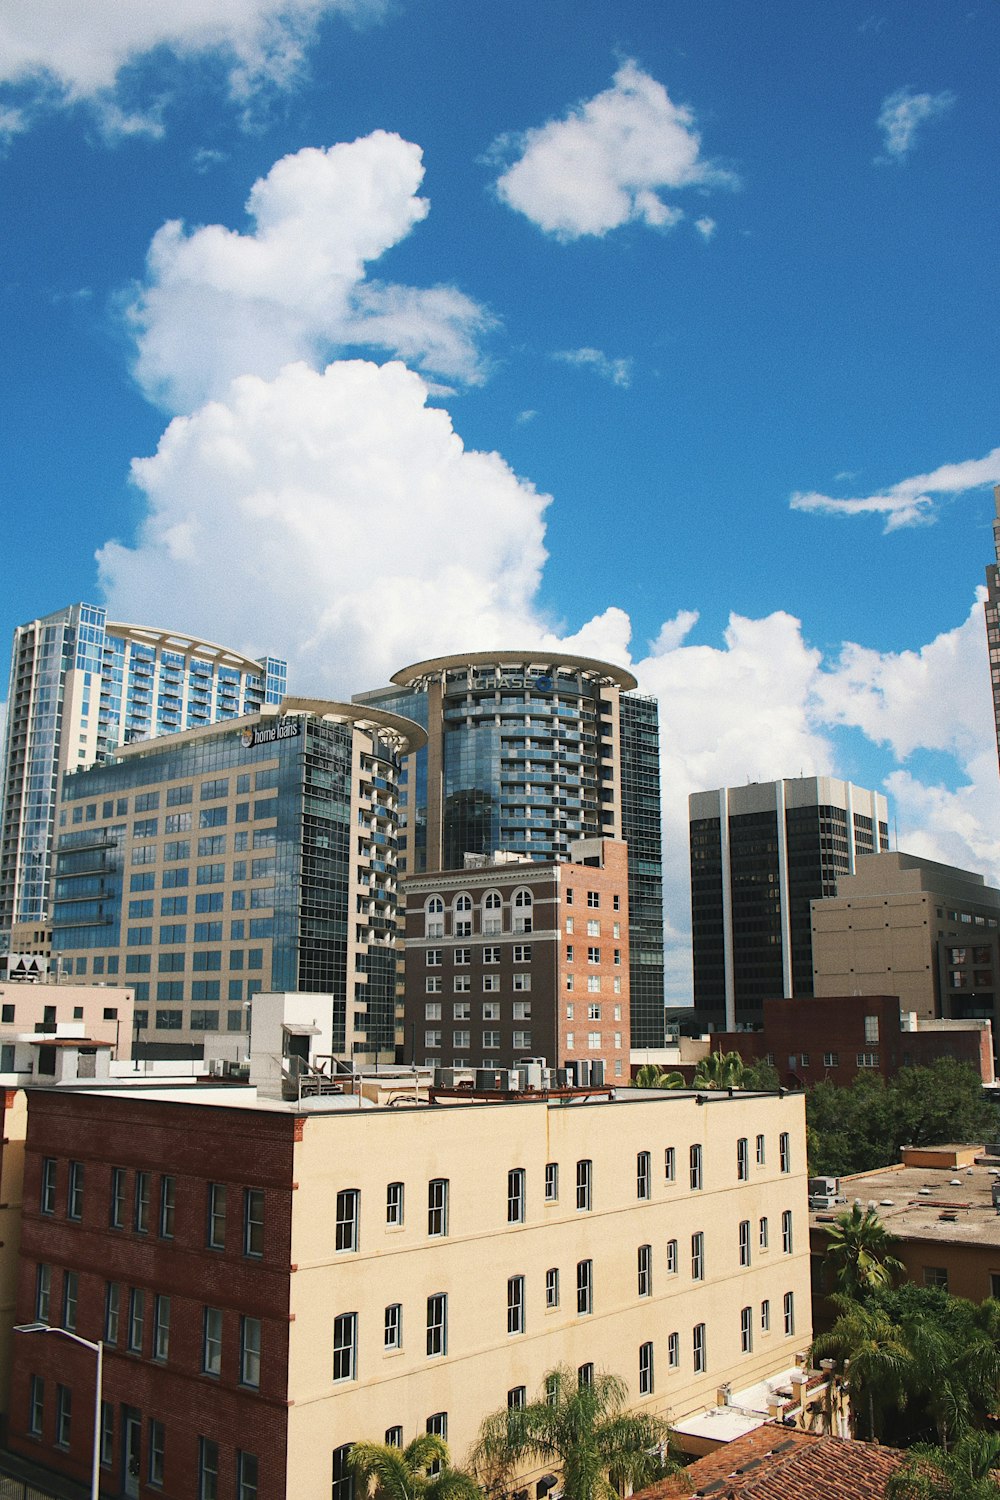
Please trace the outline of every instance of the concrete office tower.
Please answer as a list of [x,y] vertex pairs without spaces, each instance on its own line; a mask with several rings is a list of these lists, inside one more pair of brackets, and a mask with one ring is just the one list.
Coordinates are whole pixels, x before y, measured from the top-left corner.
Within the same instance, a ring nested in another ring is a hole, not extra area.
[[857,855],[888,849],[888,808],[884,796],[829,777],[808,777],[693,793],[689,799],[695,1023],[726,1031],[761,1024],[763,999],[812,995],[813,983],[810,901],[836,893],[838,877],[854,872]]
[[332,994],[334,1051],[368,1060],[395,1056],[396,876],[397,773],[400,758],[424,742],[420,728],[389,713],[321,700],[286,698],[278,709],[121,748],[109,764],[64,777],[59,808],[53,896],[53,959],[82,982],[124,982],[135,989],[135,1022],[144,1043],[198,1043],[206,1031],[245,1029],[247,1003],[260,989]]
[[991,1019],[995,1042],[1000,1021],[997,1005],[1000,976],[1000,890],[987,886],[981,875],[900,852],[861,857],[851,877],[840,879],[836,896],[812,903],[814,990],[816,996],[890,993],[898,995],[901,1009],[925,1018]]
[[996,562],[986,568],[986,581],[988,596],[985,605],[987,640],[993,702],[998,746],[1000,752],[1000,485],[994,487],[996,515],[993,525]]
[[663,924],[657,703],[633,693],[637,681],[629,672],[604,662],[568,654],[481,651],[420,662],[393,675],[393,687],[356,695],[354,702],[375,704],[418,721],[428,732],[428,746],[410,759],[406,771],[404,826],[400,840],[400,860],[408,875],[462,867],[466,853],[514,852],[535,860],[567,860],[571,843],[592,837],[622,838],[628,843],[633,1047],[660,1046],[663,1041]]
[[285,687],[286,663],[270,656],[259,662],[217,645],[179,633],[108,622],[104,608],[80,602],[18,627],[14,634],[0,796],[0,945],[6,946],[14,926],[47,922],[54,816],[60,775],[106,760],[117,746],[240,716],[281,700]]

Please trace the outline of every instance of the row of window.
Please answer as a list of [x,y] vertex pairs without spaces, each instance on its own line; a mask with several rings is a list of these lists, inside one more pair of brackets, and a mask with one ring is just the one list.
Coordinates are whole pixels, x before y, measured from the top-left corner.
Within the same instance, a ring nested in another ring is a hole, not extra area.
[[[124,1167],[111,1167],[110,1173],[109,1226],[122,1231],[129,1227],[137,1234],[150,1234],[154,1219],[153,1174],[142,1170],[135,1171],[131,1194],[128,1189],[127,1172]],[[252,1258],[261,1258],[264,1253],[264,1189],[245,1187],[242,1191],[242,1254]],[[205,1206],[206,1244],[210,1249],[224,1250],[226,1241],[228,1186],[222,1183],[207,1183]],[[176,1209],[176,1179],[171,1175],[160,1175],[155,1218],[157,1235],[162,1239],[173,1240]],[[85,1168],[82,1162],[72,1160],[67,1164],[66,1217],[74,1222],[83,1220]],[[58,1161],[48,1156],[41,1161],[40,1212],[49,1217],[56,1213]]]
[[[142,1416],[135,1408],[122,1407],[121,1436],[124,1464],[135,1479],[144,1472],[146,1483],[153,1488],[162,1488],[165,1482],[167,1438],[165,1423],[152,1417],[146,1424],[145,1465],[142,1464]],[[220,1472],[219,1446],[214,1440],[198,1437],[197,1500],[218,1500]],[[258,1456],[242,1450],[236,1450],[236,1500],[258,1500],[260,1489]],[[69,1450],[72,1431],[72,1391],[68,1386],[56,1384],[54,1446]],[[100,1409],[99,1460],[102,1468],[111,1469],[115,1466],[115,1409],[112,1403],[102,1400]],[[29,1386],[28,1432],[32,1437],[44,1438],[46,1398],[44,1377],[32,1375]]]

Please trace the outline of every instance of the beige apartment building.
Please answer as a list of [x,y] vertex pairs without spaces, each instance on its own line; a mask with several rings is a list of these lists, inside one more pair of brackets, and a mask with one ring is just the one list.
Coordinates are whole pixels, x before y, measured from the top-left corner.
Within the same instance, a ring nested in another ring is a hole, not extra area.
[[856,994],[897,994],[901,1010],[925,1018],[992,1020],[994,1039],[998,1032],[997,994],[1000,981],[1000,890],[987,886],[983,876],[899,851],[859,856],[854,874],[839,877],[836,896],[812,902],[812,934],[815,996],[826,997]]
[[[722,1386],[740,1390],[789,1371],[811,1338],[804,1106],[801,1096],[611,1090],[507,1098],[483,1093],[381,1109],[349,1094],[283,1104],[242,1089],[132,1089],[30,1090],[18,1321],[36,1317],[39,1285],[54,1309],[71,1285],[76,1329],[84,1338],[105,1338],[102,1462],[107,1486],[127,1472],[152,1473],[166,1493],[198,1494],[218,1477],[220,1498],[239,1494],[233,1477],[263,1500],[352,1497],[345,1454],[358,1439],[404,1443],[427,1429],[446,1435],[456,1462],[464,1462],[486,1412],[536,1396],[551,1367],[613,1371],[627,1382],[631,1404],[677,1420],[716,1406]],[[93,1363],[47,1339],[22,1337],[15,1347],[8,1443],[69,1475],[85,1476],[90,1456],[89,1412]]]

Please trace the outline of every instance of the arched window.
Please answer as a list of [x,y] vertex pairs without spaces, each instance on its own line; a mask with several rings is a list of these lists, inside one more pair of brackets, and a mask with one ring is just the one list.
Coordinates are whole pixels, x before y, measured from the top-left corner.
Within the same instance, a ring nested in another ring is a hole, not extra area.
[[517,908],[526,908],[530,909],[532,905],[532,894],[530,890],[521,888],[515,893],[514,900],[514,906]]
[[464,892],[456,896],[454,902],[453,935],[457,937],[469,937],[472,933],[472,920],[471,915],[473,906],[472,897],[468,893]]
[[472,911],[472,898],[466,893],[462,893],[455,899],[455,911],[464,913]]
[[498,891],[493,890],[486,893],[484,897],[483,903],[485,910],[498,910],[502,908],[502,897]]
[[522,888],[515,892],[513,900],[514,912],[514,920],[513,925],[515,933],[531,932],[532,928],[532,894],[530,890]]
[[425,936],[432,938],[438,938],[444,936],[444,901],[440,895],[434,894],[429,897],[425,903]]
[[441,895],[433,895],[426,901],[426,909],[428,913],[438,914],[444,912],[444,903]]
[[502,914],[503,903],[501,894],[494,889],[485,893],[483,900],[482,932],[486,935],[496,935],[501,933],[503,929]]

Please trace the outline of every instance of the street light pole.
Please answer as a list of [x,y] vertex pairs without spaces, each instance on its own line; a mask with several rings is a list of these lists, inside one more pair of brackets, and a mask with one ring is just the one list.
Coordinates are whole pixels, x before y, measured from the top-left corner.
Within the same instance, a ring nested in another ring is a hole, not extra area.
[[60,1335],[89,1349],[96,1354],[96,1380],[93,1429],[93,1447],[91,1477],[91,1500],[99,1500],[100,1450],[100,1434],[103,1385],[103,1342],[89,1340],[71,1331],[41,1322],[35,1322],[23,1325],[15,1325],[13,1331],[23,1333],[52,1333]]

